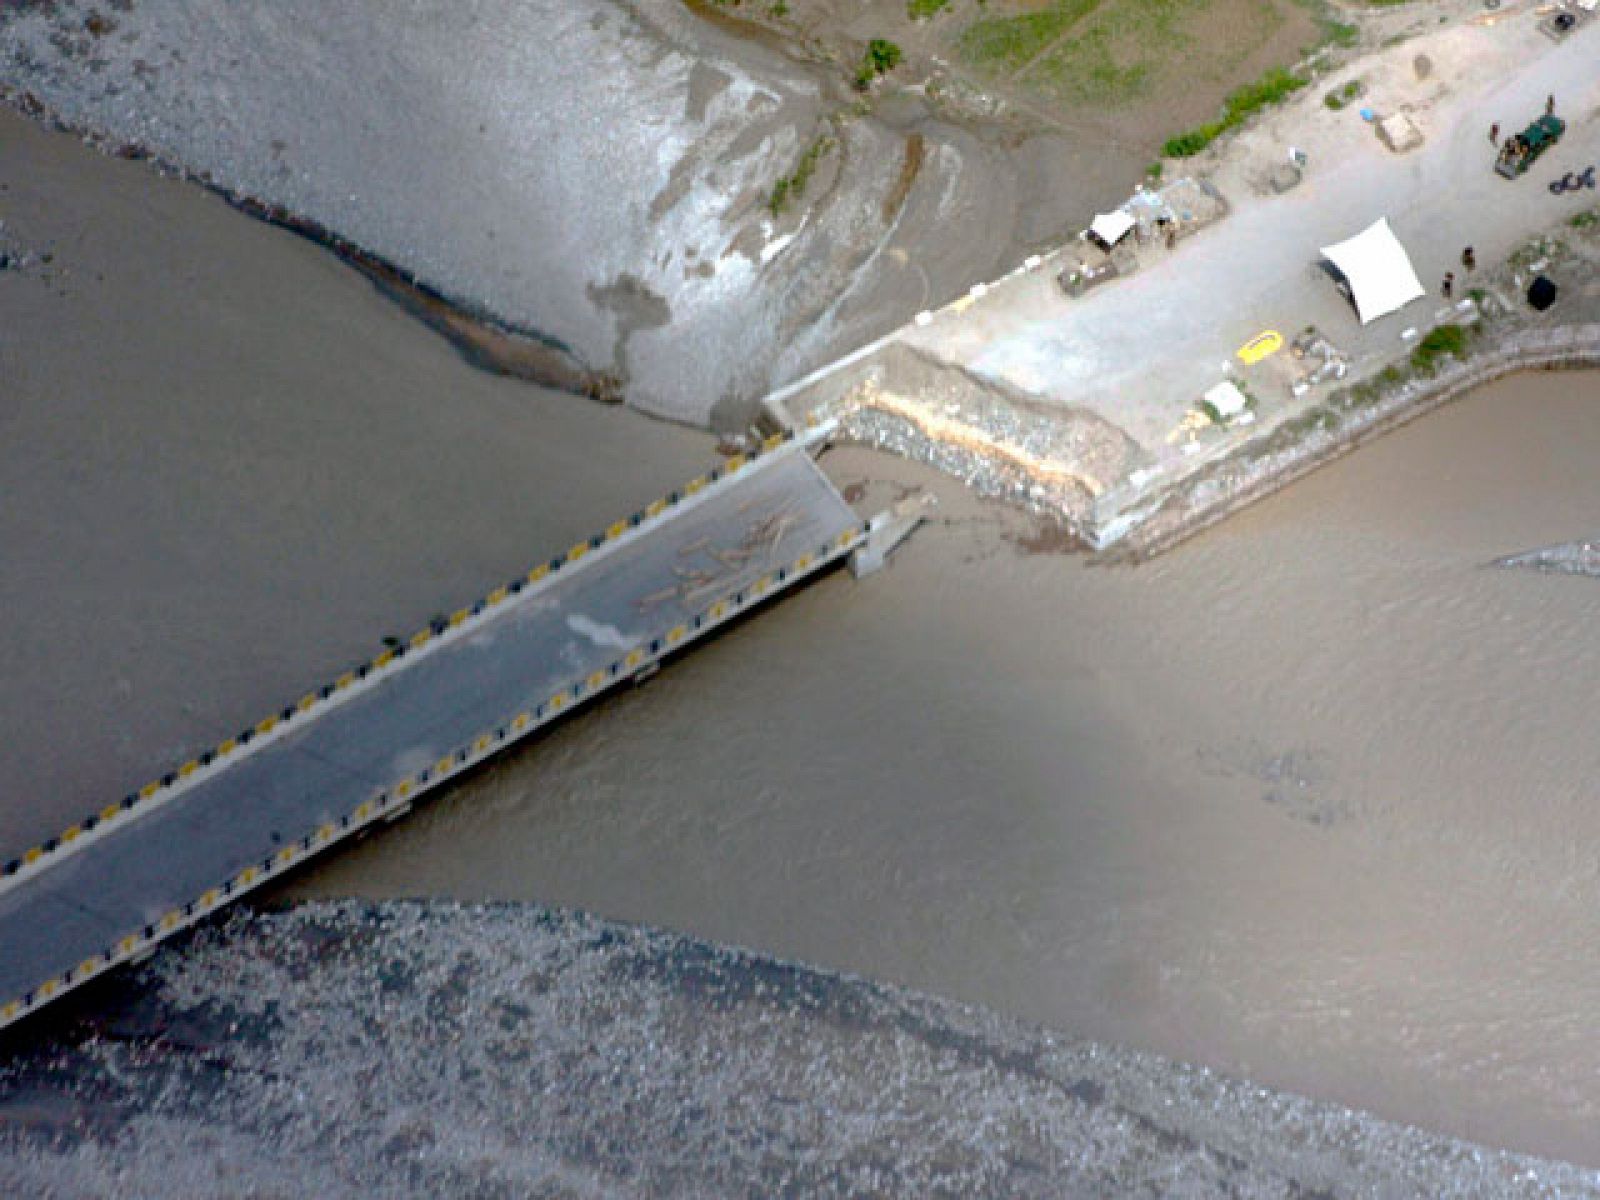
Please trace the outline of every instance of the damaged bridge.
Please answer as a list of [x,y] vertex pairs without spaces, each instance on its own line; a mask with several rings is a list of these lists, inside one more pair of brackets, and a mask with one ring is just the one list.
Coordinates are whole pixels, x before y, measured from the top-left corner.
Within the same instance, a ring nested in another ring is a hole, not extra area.
[[778,437],[527,573],[142,788],[4,865],[0,880],[0,1026],[11,1024],[119,964],[148,954],[156,944],[366,827],[403,815],[418,797],[619,684],[635,679],[737,616],[857,551],[859,568],[880,562],[886,542],[908,528],[905,514],[863,521],[845,502],[808,453],[831,429],[822,425],[795,437]]

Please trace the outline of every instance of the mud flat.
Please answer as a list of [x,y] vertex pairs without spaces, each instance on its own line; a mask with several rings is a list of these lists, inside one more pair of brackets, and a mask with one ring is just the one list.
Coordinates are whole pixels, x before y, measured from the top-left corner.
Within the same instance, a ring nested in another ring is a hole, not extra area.
[[544,908],[313,904],[282,913],[237,917],[97,995],[94,1014],[70,1019],[29,1049],[0,1050],[0,1179],[9,1194],[277,1194],[395,1197],[472,1194],[665,1196],[1182,1194],[1193,1198],[1343,1195],[1522,1198],[1600,1196],[1600,1174],[1455,1141],[1144,1055],[1112,1050],[927,996],[660,932]]
[[[1071,216],[1126,190],[1141,167],[1136,153],[1107,154],[1049,133],[947,120],[913,93],[868,112],[836,66],[811,63],[697,17],[677,0],[546,0],[478,6],[466,17],[453,5],[353,5],[336,11],[305,0],[248,12],[211,0],[107,7],[65,0],[0,10],[0,78],[15,103],[81,130],[115,152],[149,156],[218,188],[260,213],[327,237],[422,299],[451,307],[434,315],[478,361],[694,423],[739,426],[772,384],[818,365],[1020,257],[1019,243],[1057,236]],[[779,208],[772,195],[816,147],[805,201]]]

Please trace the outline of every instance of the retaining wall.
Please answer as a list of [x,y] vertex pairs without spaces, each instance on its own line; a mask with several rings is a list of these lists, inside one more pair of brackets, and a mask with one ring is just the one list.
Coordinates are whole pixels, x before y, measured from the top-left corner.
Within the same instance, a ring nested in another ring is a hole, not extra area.
[[[1367,442],[1474,389],[1519,371],[1600,368],[1600,323],[1547,329],[1523,330],[1503,336],[1494,346],[1427,379],[1409,381],[1368,408],[1341,412],[1337,429],[1311,432],[1279,452],[1269,452],[1252,464],[1238,461],[1253,452],[1250,444],[1184,484],[1122,540],[1106,545],[1100,561],[1144,561],[1167,550],[1269,494]],[[1232,484],[1225,478],[1231,470],[1247,477]]]

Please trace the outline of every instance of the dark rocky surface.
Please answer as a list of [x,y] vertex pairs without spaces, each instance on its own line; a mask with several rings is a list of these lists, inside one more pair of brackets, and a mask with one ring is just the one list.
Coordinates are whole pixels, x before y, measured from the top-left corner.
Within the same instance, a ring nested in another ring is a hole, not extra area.
[[1465,1144],[1158,1059],[1056,1035],[938,999],[650,930],[526,906],[313,904],[280,913],[238,915],[136,973],[91,991],[72,1012],[13,1031],[0,1060],[0,1193],[16,1196],[924,1196],[1443,1197],[1600,1195],[1595,1174]]

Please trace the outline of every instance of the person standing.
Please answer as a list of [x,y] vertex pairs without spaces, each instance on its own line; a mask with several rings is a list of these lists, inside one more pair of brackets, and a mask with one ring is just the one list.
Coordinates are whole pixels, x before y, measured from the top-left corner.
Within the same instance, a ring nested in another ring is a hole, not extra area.
[[1441,289],[1442,296],[1447,300],[1452,298],[1454,281],[1454,277],[1453,272],[1446,272],[1443,278]]
[[1489,135],[1489,139],[1492,145],[1498,148],[1500,144],[1499,139],[1500,126],[1498,122],[1491,124]]
[[1548,116],[1553,116],[1555,109],[1555,99],[1552,93],[1547,98],[1545,113]]
[[1475,252],[1473,247],[1469,245],[1465,247],[1462,253],[1461,260],[1464,270],[1468,272],[1474,271],[1476,266]]

